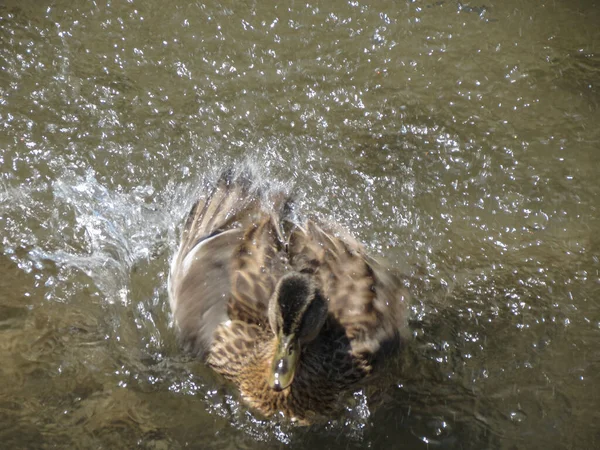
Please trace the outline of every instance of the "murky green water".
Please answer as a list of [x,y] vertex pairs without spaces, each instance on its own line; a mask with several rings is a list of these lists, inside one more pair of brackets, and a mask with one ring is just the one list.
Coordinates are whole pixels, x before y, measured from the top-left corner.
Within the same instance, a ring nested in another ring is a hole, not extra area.
[[[277,448],[291,443],[295,448],[591,449],[600,446],[600,108],[600,5],[591,1],[404,1],[252,2],[3,0],[0,4],[0,436],[3,448]],[[340,222],[409,275],[415,299],[415,335],[403,367],[377,395],[356,394],[356,406],[330,425],[303,429],[255,418],[199,364],[180,353],[170,322],[165,279],[179,228],[199,181],[242,159],[251,159],[275,180],[292,181],[305,207]]]

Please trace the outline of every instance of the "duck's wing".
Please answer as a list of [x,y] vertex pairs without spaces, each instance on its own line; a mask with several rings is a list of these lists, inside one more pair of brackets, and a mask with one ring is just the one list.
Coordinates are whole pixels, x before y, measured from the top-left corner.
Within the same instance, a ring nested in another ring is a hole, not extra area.
[[[228,320],[238,320],[251,324],[265,326],[267,321],[267,305],[277,281],[287,268],[282,253],[282,240],[276,213],[264,211],[261,207],[260,192],[252,186],[252,181],[244,175],[235,176],[230,172],[226,172],[209,195],[195,204],[190,213],[184,228],[180,247],[172,263],[169,281],[169,289],[171,308],[185,349],[204,358],[212,345],[216,328]],[[275,208],[280,208],[286,197],[279,194],[274,200]]]
[[250,218],[251,214],[257,210],[259,205],[259,196],[252,188],[252,184],[250,180],[242,175],[237,175],[230,170],[223,173],[216,184],[205,198],[200,198],[191,209],[186,221],[182,234],[180,247],[173,264],[181,264],[181,260],[189,255],[199,243],[205,240],[231,228],[237,228],[235,223]]
[[286,269],[285,260],[276,225],[276,221],[269,213],[263,212],[259,220],[244,229],[244,234],[235,248],[231,258],[230,273],[230,289],[226,312],[229,322],[215,330],[208,360],[209,364],[218,372],[230,379],[236,379],[247,369],[248,359],[256,347],[272,331],[268,322],[268,304],[278,280]]
[[183,230],[180,247],[172,262],[169,278],[169,293],[171,307],[180,338],[188,351],[204,357],[210,346],[215,328],[227,318],[227,303],[231,290],[231,262],[237,249],[243,241],[244,231],[241,224],[250,220],[259,203],[256,196],[251,193],[249,183],[241,179],[233,179],[231,173],[225,173],[208,196],[199,200],[191,210]]
[[288,269],[287,262],[283,250],[283,244],[277,220],[272,214],[263,213],[259,221],[246,229],[242,240],[236,249],[232,262],[231,271],[231,294],[227,309],[229,318],[261,326],[267,328],[267,312],[269,300],[273,293],[278,280]]
[[289,251],[294,269],[314,274],[324,295],[328,299],[330,314],[344,327],[354,354],[369,357],[376,354],[387,344],[398,344],[407,327],[407,305],[408,295],[399,277],[389,269],[366,255],[364,248],[345,231],[326,229],[309,220],[302,226],[297,227],[290,236]]

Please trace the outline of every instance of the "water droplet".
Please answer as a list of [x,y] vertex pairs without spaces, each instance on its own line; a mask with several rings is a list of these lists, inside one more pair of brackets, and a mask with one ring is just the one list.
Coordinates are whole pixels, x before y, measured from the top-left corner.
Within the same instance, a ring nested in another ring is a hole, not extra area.
[[527,416],[522,410],[515,410],[517,411],[512,411],[509,415],[510,418],[512,422],[519,423],[523,422],[526,420]]

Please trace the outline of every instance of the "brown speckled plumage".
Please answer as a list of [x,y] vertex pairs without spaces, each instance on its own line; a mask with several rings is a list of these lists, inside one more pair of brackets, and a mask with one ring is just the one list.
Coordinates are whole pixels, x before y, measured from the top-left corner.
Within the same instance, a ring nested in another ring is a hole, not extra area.
[[[407,295],[396,273],[368,256],[361,245],[344,230],[307,220],[301,222],[288,220],[288,204],[282,192],[267,196],[254,187],[249,177],[229,172],[223,175],[211,193],[194,206],[186,223],[179,249],[172,263],[169,284],[171,306],[181,341],[186,349],[204,358],[208,365],[238,386],[242,397],[250,406],[266,415],[281,413],[306,423],[334,414],[340,407],[341,394],[372,373],[376,359],[388,347],[398,347],[406,330]],[[293,383],[286,389],[277,392],[269,386],[268,375],[275,351],[275,336],[268,317],[269,301],[282,277],[289,273],[298,273],[307,278],[327,304],[327,317],[317,336],[302,348]]]

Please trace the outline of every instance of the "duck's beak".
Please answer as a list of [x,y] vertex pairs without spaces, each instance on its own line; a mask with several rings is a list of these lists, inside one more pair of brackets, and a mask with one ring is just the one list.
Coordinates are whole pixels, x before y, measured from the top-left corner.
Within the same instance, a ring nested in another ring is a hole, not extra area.
[[290,386],[294,377],[300,352],[298,341],[294,334],[288,335],[282,335],[281,332],[277,338],[277,344],[275,354],[272,362],[271,371],[269,379],[269,386],[276,391],[282,391]]

